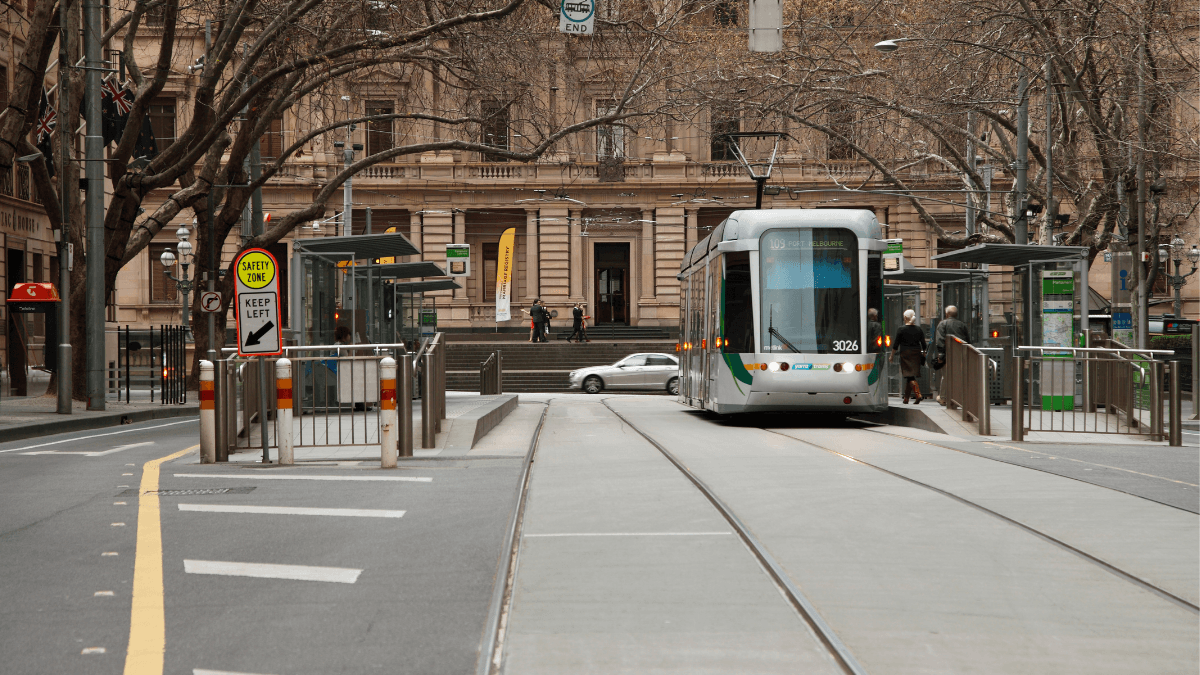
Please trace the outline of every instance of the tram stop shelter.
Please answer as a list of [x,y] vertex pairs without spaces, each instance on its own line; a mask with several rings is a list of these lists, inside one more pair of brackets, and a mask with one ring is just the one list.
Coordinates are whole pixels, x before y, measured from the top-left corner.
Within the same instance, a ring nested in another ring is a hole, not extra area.
[[446,276],[445,270],[431,261],[393,262],[398,258],[419,255],[420,251],[401,233],[387,233],[296,240],[293,248],[292,287],[299,291],[292,294],[292,338],[300,345],[333,345],[336,327],[350,327],[355,343],[388,343],[420,339],[421,317],[428,314],[423,293],[460,287],[448,278],[425,282],[406,281]]

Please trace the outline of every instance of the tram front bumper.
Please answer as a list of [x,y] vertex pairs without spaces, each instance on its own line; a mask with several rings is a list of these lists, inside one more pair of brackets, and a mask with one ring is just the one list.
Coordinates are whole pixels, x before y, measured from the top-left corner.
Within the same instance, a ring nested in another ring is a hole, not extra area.
[[780,410],[780,409],[799,410],[808,409],[835,412],[841,411],[850,412],[875,412],[878,406],[869,392],[817,392],[813,393],[781,392],[750,392],[745,405],[746,412]]

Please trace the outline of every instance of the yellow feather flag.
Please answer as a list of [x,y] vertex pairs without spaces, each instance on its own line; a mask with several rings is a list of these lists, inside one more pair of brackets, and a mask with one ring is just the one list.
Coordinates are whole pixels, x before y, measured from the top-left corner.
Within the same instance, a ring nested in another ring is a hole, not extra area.
[[511,299],[513,274],[516,263],[515,258],[515,228],[509,228],[504,231],[500,239],[498,247],[498,253],[496,287],[496,322],[511,320]]

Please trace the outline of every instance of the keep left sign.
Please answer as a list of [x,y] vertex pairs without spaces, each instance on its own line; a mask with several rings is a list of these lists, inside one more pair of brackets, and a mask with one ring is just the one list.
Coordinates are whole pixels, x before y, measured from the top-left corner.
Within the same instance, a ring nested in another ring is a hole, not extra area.
[[240,356],[282,355],[281,326],[278,283],[279,269],[278,263],[270,253],[262,249],[248,249],[239,255],[235,262],[235,297],[238,351]]

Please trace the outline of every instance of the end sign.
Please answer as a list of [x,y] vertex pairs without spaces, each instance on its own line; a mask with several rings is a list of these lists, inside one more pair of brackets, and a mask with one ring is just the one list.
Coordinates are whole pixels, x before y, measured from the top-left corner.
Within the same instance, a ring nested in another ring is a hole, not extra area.
[[270,253],[262,249],[247,249],[235,260],[235,296],[238,351],[240,356],[282,355],[282,346],[279,308],[278,263]]

